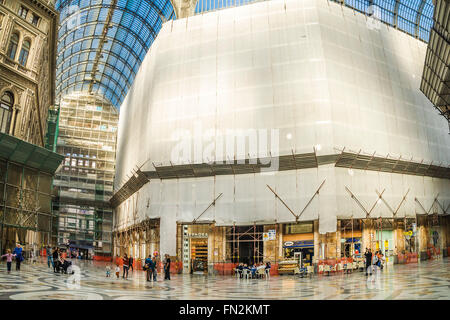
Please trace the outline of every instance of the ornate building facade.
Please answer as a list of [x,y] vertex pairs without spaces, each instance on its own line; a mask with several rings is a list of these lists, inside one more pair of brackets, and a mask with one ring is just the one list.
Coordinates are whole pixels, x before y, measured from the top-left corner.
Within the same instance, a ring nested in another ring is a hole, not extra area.
[[63,157],[44,148],[47,123],[48,110],[54,108],[55,96],[56,43],[58,14],[49,1],[39,0],[0,0],[0,252],[4,253],[6,249],[13,249],[19,242],[28,254],[44,245],[56,242],[56,226],[51,208],[53,174],[63,159]]
[[56,35],[58,17],[58,13],[43,0],[0,0],[0,96],[1,100],[0,121],[0,131],[39,146],[44,146],[44,140],[48,108],[55,103],[55,87]]

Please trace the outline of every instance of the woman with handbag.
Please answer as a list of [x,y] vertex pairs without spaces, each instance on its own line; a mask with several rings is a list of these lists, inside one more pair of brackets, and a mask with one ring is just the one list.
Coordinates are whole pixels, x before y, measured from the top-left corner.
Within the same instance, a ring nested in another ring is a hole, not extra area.
[[14,249],[13,254],[15,255],[16,263],[16,270],[19,271],[20,271],[20,266],[22,261],[24,260],[23,255],[23,249],[22,249],[20,244],[17,244],[16,248]]

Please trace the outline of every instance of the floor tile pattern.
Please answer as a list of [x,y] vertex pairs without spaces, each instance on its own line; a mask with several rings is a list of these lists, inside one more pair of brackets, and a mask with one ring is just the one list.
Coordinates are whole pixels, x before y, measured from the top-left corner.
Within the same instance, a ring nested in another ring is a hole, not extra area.
[[78,284],[74,275],[56,274],[42,261],[34,265],[24,263],[20,272],[13,270],[10,275],[6,273],[6,262],[0,262],[0,299],[29,300],[59,299],[64,300],[74,299],[105,300],[115,299],[120,300],[129,299],[144,300],[167,299],[193,299],[197,300],[216,299],[220,300],[239,299],[289,299],[322,300],[373,299],[378,300],[413,299],[450,300],[450,260],[446,258],[414,264],[389,266],[382,271],[372,276],[366,277],[362,271],[347,275],[317,276],[302,278],[295,276],[274,276],[269,279],[239,279],[229,276],[177,275],[173,275],[171,281],[164,281],[160,273],[157,282],[147,282],[143,271],[130,272],[129,279],[106,278],[104,265],[79,260],[74,262],[80,269],[80,274]]

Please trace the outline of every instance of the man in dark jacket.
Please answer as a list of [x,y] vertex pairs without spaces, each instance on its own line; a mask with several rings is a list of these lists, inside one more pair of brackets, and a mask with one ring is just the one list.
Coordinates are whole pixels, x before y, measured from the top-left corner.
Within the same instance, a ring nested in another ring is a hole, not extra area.
[[371,269],[372,259],[372,253],[370,248],[368,249],[366,248],[365,256],[366,262],[366,276],[368,276],[368,274],[369,270],[372,275]]
[[165,254],[164,266],[165,276],[164,280],[170,280],[170,266],[171,262],[170,258],[168,254]]
[[60,266],[58,265],[60,264],[59,259],[59,255],[58,250],[57,248],[53,248],[53,254],[52,252],[53,260],[53,268],[55,273],[60,271],[59,270]]
[[132,270],[130,271],[134,271],[133,264],[133,258],[130,254],[129,263],[129,268]]

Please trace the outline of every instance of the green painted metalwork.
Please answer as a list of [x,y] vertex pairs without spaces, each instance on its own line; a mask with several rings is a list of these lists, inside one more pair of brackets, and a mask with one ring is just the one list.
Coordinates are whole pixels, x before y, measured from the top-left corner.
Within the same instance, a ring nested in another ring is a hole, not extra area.
[[50,174],[53,174],[61,163],[64,158],[63,156],[43,148],[29,143],[12,136],[0,132],[0,158],[25,166],[40,170]]

